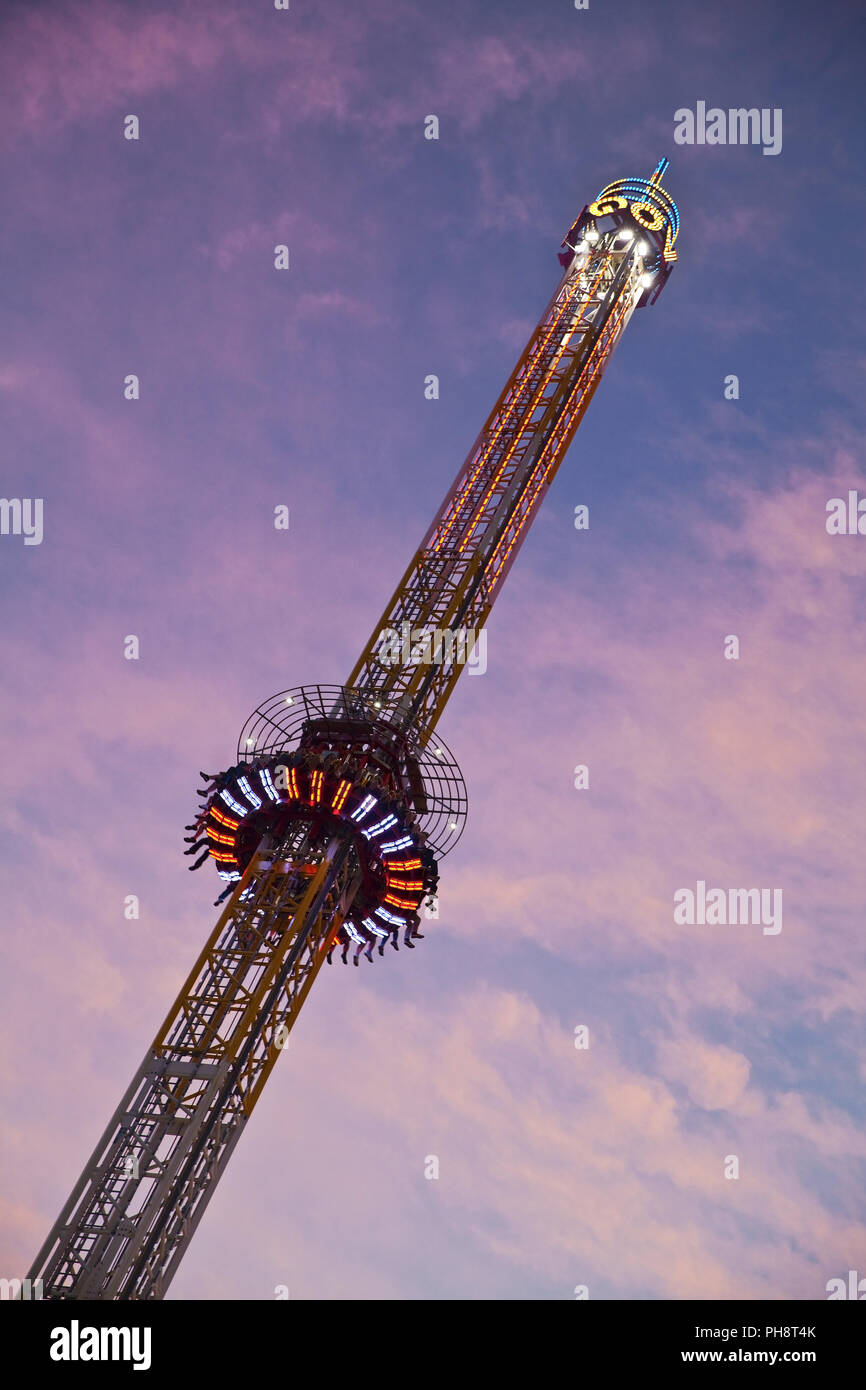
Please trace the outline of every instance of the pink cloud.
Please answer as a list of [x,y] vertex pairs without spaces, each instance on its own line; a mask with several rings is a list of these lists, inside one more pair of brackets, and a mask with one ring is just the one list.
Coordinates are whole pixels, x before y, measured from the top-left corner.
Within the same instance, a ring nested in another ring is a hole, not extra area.
[[[506,623],[491,629],[489,675],[464,682],[447,738],[484,772],[474,781],[473,854],[444,862],[441,924],[428,927],[429,960],[394,958],[400,994],[384,995],[371,975],[329,971],[276,1079],[179,1276],[175,1296],[269,1295],[273,1282],[290,1282],[296,1297],[401,1296],[397,1276],[407,1232],[433,1218],[464,1253],[452,1280],[468,1297],[532,1280],[568,1299],[575,1284],[677,1298],[816,1297],[862,1235],[856,1221],[828,1210],[785,1157],[800,1147],[833,1164],[864,1157],[866,1141],[833,1103],[765,1087],[748,1051],[706,1039],[695,1011],[717,1009],[743,1024],[754,1014],[756,989],[808,985],[808,1010],[826,1019],[855,1005],[866,983],[855,952],[862,869],[855,832],[862,793],[837,734],[858,720],[859,661],[849,647],[848,554],[825,550],[821,498],[832,482],[800,473],[775,494],[739,489],[737,523],[708,522],[692,505],[671,522],[708,538],[702,556],[651,573],[619,554],[619,584],[576,605],[526,569]],[[64,654],[67,732],[59,754],[41,745],[36,731],[55,724],[60,693],[48,685],[28,706],[14,683],[8,693],[18,732],[7,753],[10,781],[27,795],[55,773],[83,810],[61,841],[15,805],[5,807],[7,835],[29,835],[50,895],[65,884],[65,920],[43,915],[20,880],[9,906],[19,926],[10,955],[19,979],[32,980],[10,1010],[11,1056],[38,1037],[47,1000],[60,1029],[82,1040],[44,1088],[38,1113],[25,1114],[5,1155],[18,1175],[6,1229],[13,1265],[22,1264],[100,1128],[200,939],[211,887],[171,865],[175,832],[158,810],[191,769],[187,711],[202,707],[194,746],[217,749],[227,711],[244,709],[242,671],[222,689],[220,707],[203,709],[194,671],[168,676],[122,668],[88,692],[88,672],[105,663],[95,646]],[[567,1019],[518,990],[469,979],[439,998],[423,981],[449,940],[486,948],[494,962],[520,942],[536,942],[573,998]],[[785,930],[774,940],[742,930],[675,928],[670,895],[681,880],[741,881],[784,881]],[[98,750],[110,710],[113,741],[137,745],[135,778],[125,794],[148,859],[127,859],[120,819],[100,817],[112,787]],[[581,975],[603,959],[628,980],[622,1015],[598,1008]],[[655,1052],[653,1073],[624,1060],[629,1008],[661,1010],[644,1034]],[[822,624],[791,628],[779,619],[817,579],[822,585]],[[721,658],[721,638],[735,609],[745,639],[739,668]],[[73,1113],[61,1076],[101,1074]],[[122,895],[139,889],[146,909],[140,927],[121,922]],[[789,671],[798,694],[789,729],[778,693],[778,672]],[[250,1265],[237,1243],[241,1226],[266,1232]],[[827,938],[817,915],[828,905],[854,913]],[[42,657],[25,653],[17,681],[34,692]],[[729,571],[721,588],[718,567],[746,553],[758,580]],[[524,739],[542,682],[545,713],[530,750]],[[577,793],[570,781],[575,761],[590,762],[590,790]],[[440,1181],[424,1182],[425,1155],[441,1159]],[[573,1048],[576,1023],[590,1027],[589,1051]],[[211,1251],[229,1240],[230,1267],[216,1268]],[[487,682],[489,726],[475,712],[482,682]],[[370,1243],[388,1252],[387,1273],[370,1261]],[[727,1155],[740,1156],[741,1179],[724,1178]],[[604,699],[580,696],[575,681],[605,688]],[[527,796],[545,815],[519,817]],[[691,1125],[691,1106],[707,1116],[706,1129]],[[299,643],[312,661],[313,625]],[[635,957],[648,962],[643,976],[628,974]]]
[[104,113],[176,84],[193,73],[212,70],[228,52],[250,58],[252,49],[236,10],[214,12],[187,5],[174,13],[148,14],[103,2],[83,3],[78,2],[60,12],[34,8],[6,18],[7,31],[0,68],[4,93],[4,123],[7,133],[56,129],[58,124]]

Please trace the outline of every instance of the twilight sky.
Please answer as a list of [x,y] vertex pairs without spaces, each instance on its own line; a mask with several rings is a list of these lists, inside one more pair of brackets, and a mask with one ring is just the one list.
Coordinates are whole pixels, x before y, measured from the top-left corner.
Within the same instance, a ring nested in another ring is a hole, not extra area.
[[[173,1298],[319,1298],[535,1298],[735,1298],[824,1298],[826,1281],[866,1267],[863,998],[865,537],[826,534],[826,501],[866,487],[863,445],[864,15],[852,2],[594,0],[581,12],[568,0],[346,0],[160,2],[5,0],[0,25],[2,497],[44,499],[43,543],[0,535],[3,976],[0,1027],[0,1275],[24,1275],[214,922],[215,873],[188,874],[182,841],[200,769],[227,766],[251,708],[287,685],[344,680],[559,278],[558,245],[577,213],[610,180],[672,161],[665,183],[681,208],[680,260],[656,306],[634,315],[488,624],[488,672],[461,680],[440,726],[470,785],[469,827],[441,871],[441,914],[417,952],[323,972],[170,1290]],[[673,893],[697,883],[783,889],[784,927],[676,925]],[[674,111],[697,105],[782,109],[783,147],[674,145]],[[290,246],[290,270],[273,269],[275,244]],[[140,401],[123,399],[126,374],[140,376]],[[576,504],[590,505],[590,530],[573,529]],[[289,532],[273,529],[276,505],[291,507]],[[124,920],[126,894],[141,898],[140,921]],[[139,636],[140,661],[123,659],[125,635]],[[424,400],[426,374],[440,376],[440,400]],[[140,140],[122,138],[127,114],[140,117]],[[426,115],[439,116],[440,140],[424,140]],[[574,789],[575,765],[589,765],[590,788]],[[739,636],[740,660],[724,660],[727,635]],[[440,1179],[424,1179],[425,1156],[437,1155]]]

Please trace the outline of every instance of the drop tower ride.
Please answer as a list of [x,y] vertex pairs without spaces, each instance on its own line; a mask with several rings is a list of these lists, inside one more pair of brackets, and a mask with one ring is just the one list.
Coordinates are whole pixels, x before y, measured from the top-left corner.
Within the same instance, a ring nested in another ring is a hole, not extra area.
[[344,686],[305,686],[282,691],[254,710],[241,733],[234,764],[225,772],[206,776],[187,851],[213,860],[225,886],[223,912],[29,1272],[51,1299],[158,1299],[164,1296],[321,966],[334,958],[375,961],[392,948],[416,948],[424,905],[435,900],[439,860],[458,840],[467,814],[466,790],[458,765],[435,729],[465,661],[460,634],[479,633],[633,312],[657,299],[677,258],[678,210],[660,182],[669,164],[663,159],[650,177],[611,182],[579,215],[561,245],[561,281]]

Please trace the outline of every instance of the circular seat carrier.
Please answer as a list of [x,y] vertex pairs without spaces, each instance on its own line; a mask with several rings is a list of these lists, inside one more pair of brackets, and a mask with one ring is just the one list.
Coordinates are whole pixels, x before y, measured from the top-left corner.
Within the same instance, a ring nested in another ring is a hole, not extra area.
[[[406,805],[392,796],[386,786],[348,774],[345,759],[295,751],[236,765],[218,777],[206,805],[204,824],[208,852],[223,880],[239,881],[265,833],[283,839],[294,821],[308,822],[312,842],[325,842],[335,834],[351,836],[363,880],[336,938],[345,948],[353,941],[361,949],[383,944],[404,928],[417,928],[422,901],[437,889],[438,877],[435,858],[425,846],[426,838]],[[298,862],[292,869],[303,872],[306,866]]]

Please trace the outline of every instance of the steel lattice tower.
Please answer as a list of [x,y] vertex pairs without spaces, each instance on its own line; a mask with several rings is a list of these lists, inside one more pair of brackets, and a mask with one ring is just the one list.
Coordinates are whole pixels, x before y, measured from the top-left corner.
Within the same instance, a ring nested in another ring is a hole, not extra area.
[[[436,891],[436,860],[456,842],[464,824],[467,797],[458,766],[434,729],[463,666],[444,636],[482,630],[498,592],[635,308],[655,301],[676,259],[677,208],[660,183],[668,162],[663,159],[650,177],[615,181],[581,212],[561,246],[562,278],[462,467],[344,687],[304,687],[282,692],[256,710],[241,733],[235,767],[210,779],[195,830],[229,886],[227,905],[29,1272],[53,1299],[143,1299],[163,1297],[318,972],[337,944],[368,954],[416,933],[421,900]],[[387,632],[427,648],[399,659],[384,643]]]

